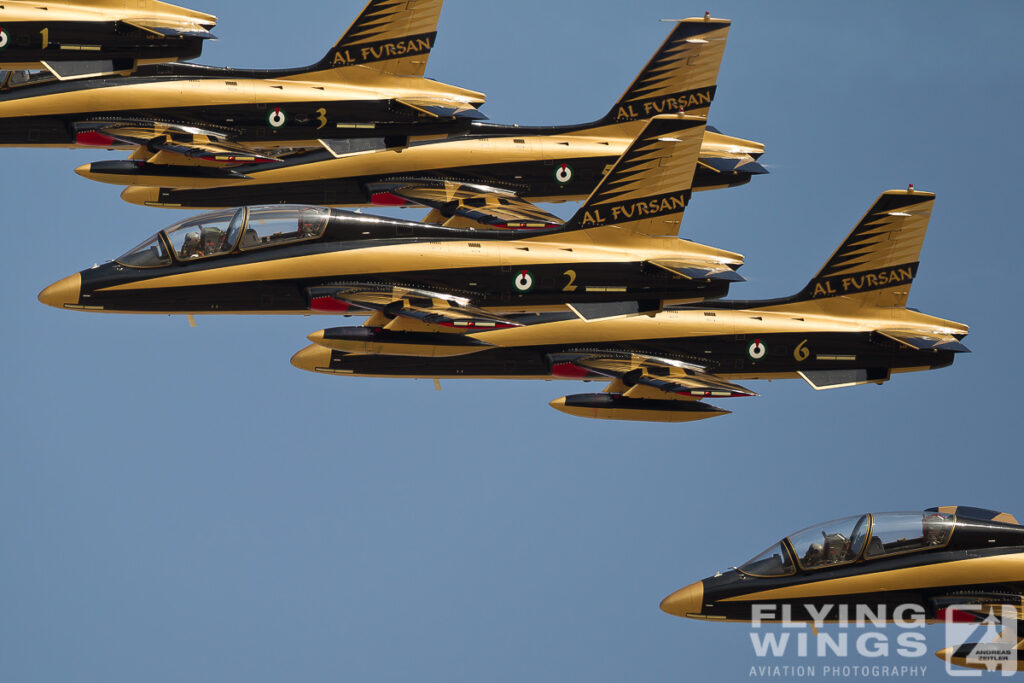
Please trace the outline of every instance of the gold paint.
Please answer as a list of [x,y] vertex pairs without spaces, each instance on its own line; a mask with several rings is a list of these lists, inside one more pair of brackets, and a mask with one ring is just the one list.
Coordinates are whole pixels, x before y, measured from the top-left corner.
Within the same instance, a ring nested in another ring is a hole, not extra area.
[[696,582],[674,592],[661,601],[660,609],[670,614],[678,616],[688,616],[701,613],[703,605],[703,599],[704,591],[702,582]]
[[66,277],[46,287],[39,293],[38,298],[41,303],[57,308],[70,307],[78,304],[81,291],[81,273],[76,274]]

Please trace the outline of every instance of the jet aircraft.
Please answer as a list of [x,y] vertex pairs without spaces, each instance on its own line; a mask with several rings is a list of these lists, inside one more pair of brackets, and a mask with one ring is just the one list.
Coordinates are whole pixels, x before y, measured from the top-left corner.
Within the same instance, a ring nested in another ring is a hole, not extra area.
[[255,70],[210,67],[188,63],[153,64],[140,67],[131,75],[7,84],[0,94],[0,146],[101,146],[126,145],[153,164],[169,155],[199,164],[232,165],[277,159],[282,150],[321,145],[317,140],[381,135],[438,134],[467,129],[470,121],[483,117],[477,110],[485,95],[422,77],[433,44],[442,0],[371,0],[351,27],[317,64],[299,69]]
[[[141,0],[129,4],[122,0],[60,0],[44,3],[21,0],[6,0],[0,7],[0,69],[16,71],[46,69],[54,78],[65,79],[133,71],[137,65],[191,59],[200,56],[204,41],[214,37],[210,31],[218,22],[215,16],[154,0]],[[29,77],[21,72],[0,75],[0,89],[20,82]]]
[[[864,514],[819,524],[790,535],[747,562],[676,591],[663,600],[660,609],[672,615],[712,621],[812,622],[837,620],[844,611],[851,619],[859,605],[891,621],[901,605],[916,605],[929,622],[983,622],[993,614],[1003,615],[1005,604],[1014,621],[1001,638],[1001,654],[1014,670],[1024,670],[1024,658],[1017,659],[1024,644],[1024,529],[1011,514],[963,506],[943,506],[920,511]],[[939,657],[959,666],[986,668],[981,653],[993,654],[992,643],[968,643],[936,652]]]
[[[225,208],[267,201],[343,206],[424,204],[445,209],[444,219],[462,220],[453,213],[465,203],[512,195],[532,201],[583,200],[637,135],[650,115],[679,112],[706,117],[716,90],[716,80],[731,22],[708,17],[680,20],[628,89],[602,118],[591,123],[562,126],[523,127],[475,121],[467,134],[409,142],[404,136],[394,136],[330,142],[325,149],[294,155],[282,161],[221,168],[175,163],[174,155],[162,154],[163,164],[139,158],[94,162],[75,169],[81,176],[107,183],[131,185],[121,196],[133,204],[182,208]],[[762,144],[707,130],[692,188],[698,190],[732,186],[748,182],[752,175],[767,172],[755,161],[765,150]]]
[[[893,373],[945,367],[965,348],[959,341],[969,332],[966,325],[926,315],[906,307],[935,195],[911,189],[884,192],[815,277],[797,295],[758,301],[718,301],[672,307],[647,315],[614,306],[597,306],[557,320],[545,319],[508,329],[469,332],[458,357],[437,357],[454,345],[450,336],[420,328],[415,338],[396,334],[387,319],[376,317],[363,328],[339,327],[311,334],[313,345],[296,353],[291,362],[299,368],[326,374],[399,377],[609,380],[605,392],[570,395],[551,402],[553,408],[579,417],[652,421],[691,421],[729,413],[698,399],[757,395],[734,381],[803,377],[815,390],[887,381]],[[617,275],[609,270],[600,283],[609,288],[620,286]]]
[[[566,302],[585,315],[616,311],[656,310],[665,303],[724,296],[730,283],[743,279],[734,271],[742,262],[741,255],[676,238],[704,134],[705,118],[669,114],[652,119],[574,217],[565,223],[528,203],[507,201],[475,207],[475,216],[487,229],[454,228],[311,206],[246,207],[189,218],[161,232],[114,261],[72,275],[44,289],[38,298],[53,307],[90,311],[169,313],[372,313],[372,320],[389,322],[389,333],[409,332],[413,338],[430,337],[421,330],[465,330],[521,325],[507,314],[567,311]],[[530,216],[539,229],[508,229],[525,222],[508,216]],[[458,334],[445,336],[450,346],[476,343]]]

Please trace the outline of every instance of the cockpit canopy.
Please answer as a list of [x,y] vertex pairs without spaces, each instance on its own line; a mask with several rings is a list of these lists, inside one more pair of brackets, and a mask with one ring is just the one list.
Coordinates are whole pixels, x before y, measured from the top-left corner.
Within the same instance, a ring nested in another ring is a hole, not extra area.
[[955,514],[928,511],[877,513],[839,519],[810,527],[789,536],[739,567],[739,571],[750,576],[763,577],[785,576],[795,573],[797,568],[807,571],[945,546],[949,542],[955,523]]
[[168,266],[175,262],[188,262],[220,255],[315,239],[322,235],[332,212],[325,207],[285,205],[270,205],[217,211],[186,219],[163,230],[115,260],[123,266],[139,268]]

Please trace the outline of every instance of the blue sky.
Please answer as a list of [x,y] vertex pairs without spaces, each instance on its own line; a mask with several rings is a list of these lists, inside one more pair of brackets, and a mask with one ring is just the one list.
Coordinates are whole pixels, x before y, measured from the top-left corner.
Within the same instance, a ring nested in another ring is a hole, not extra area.
[[[71,172],[78,164],[116,156],[104,151],[4,150],[0,173],[7,260],[0,274],[3,334],[0,487],[0,680],[24,683],[51,681],[500,681],[747,680],[754,657],[747,626],[681,620],[658,611],[659,600],[677,588],[749,558],[783,535],[819,521],[867,511],[967,504],[1024,514],[1020,496],[1019,404],[1020,180],[1016,146],[1022,106],[1022,6],[1010,2],[806,3],[722,2],[709,9],[734,21],[710,121],[724,132],[765,142],[770,175],[738,189],[695,194],[681,234],[746,255],[745,282],[734,287],[737,298],[775,297],[796,291],[809,279],[881,191],[913,184],[939,194],[909,305],[972,326],[968,354],[947,370],[899,376],[887,384],[815,393],[801,381],[754,382],[762,397],[721,402],[735,413],[689,426],[588,421],[556,413],[546,402],[582,390],[582,383],[447,381],[439,394],[429,381],[335,378],[299,372],[287,360],[327,318],[204,317],[191,329],[183,317],[95,315],[58,311],[37,303],[37,291],[62,276],[118,255],[182,214],[124,205],[115,187],[91,183]],[[428,76],[488,93],[485,113],[497,122],[568,123],[598,118],[610,107],[670,29],[657,19],[701,15],[705,8],[661,0],[488,3],[447,0]],[[292,66],[318,61],[362,7],[357,3],[205,1],[194,5],[222,20],[201,62],[242,67]],[[932,680],[943,676],[938,658],[921,658]],[[930,628],[929,653],[943,646],[940,628]]]

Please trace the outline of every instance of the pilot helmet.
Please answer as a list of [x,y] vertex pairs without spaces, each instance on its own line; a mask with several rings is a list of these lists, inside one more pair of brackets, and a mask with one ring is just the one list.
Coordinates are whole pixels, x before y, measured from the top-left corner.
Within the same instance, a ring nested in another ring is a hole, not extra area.
[[825,535],[824,540],[824,561],[829,564],[839,562],[845,559],[845,555],[849,544],[847,540],[842,534],[835,533]]

